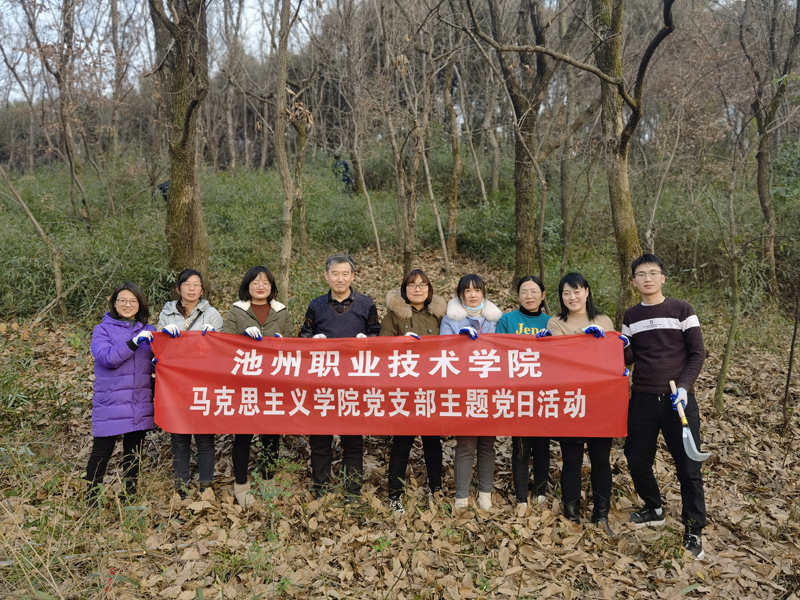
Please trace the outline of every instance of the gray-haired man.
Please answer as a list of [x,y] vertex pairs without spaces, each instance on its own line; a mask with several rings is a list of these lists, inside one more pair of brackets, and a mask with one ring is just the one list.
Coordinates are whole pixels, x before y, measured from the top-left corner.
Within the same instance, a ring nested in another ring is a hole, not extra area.
[[[380,329],[377,309],[372,299],[367,296],[353,291],[351,285],[355,277],[355,265],[351,256],[343,254],[333,254],[326,262],[324,277],[331,289],[327,293],[312,300],[308,307],[299,337],[329,338],[370,337],[378,336]],[[363,474],[363,435],[341,435],[343,477],[348,495],[353,496],[360,494],[360,487]],[[332,435],[310,435],[312,479],[316,496],[321,497],[330,481],[332,468]]]

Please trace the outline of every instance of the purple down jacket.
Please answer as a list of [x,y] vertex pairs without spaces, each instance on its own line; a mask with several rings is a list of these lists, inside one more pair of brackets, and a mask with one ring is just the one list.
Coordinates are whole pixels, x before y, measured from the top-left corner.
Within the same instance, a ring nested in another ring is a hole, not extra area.
[[133,351],[128,344],[136,332],[144,330],[155,331],[153,325],[116,320],[107,313],[102,322],[94,328],[91,344],[91,352],[95,359],[93,391],[92,432],[93,437],[105,437],[154,428],[154,410],[151,372],[153,353],[148,344],[143,344]]

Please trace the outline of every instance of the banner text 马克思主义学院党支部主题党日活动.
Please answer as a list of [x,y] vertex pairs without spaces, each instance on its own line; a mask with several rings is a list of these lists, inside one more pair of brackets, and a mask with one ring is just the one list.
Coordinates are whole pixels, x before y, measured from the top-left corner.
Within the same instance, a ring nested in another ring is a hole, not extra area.
[[604,338],[582,335],[533,339],[529,336],[486,334],[474,341],[463,335],[422,337],[388,337],[332,339],[266,338],[257,342],[245,336],[217,333],[184,332],[179,338],[155,336],[152,346],[158,360],[155,393],[155,419],[160,428],[173,433],[246,433],[412,435],[506,435],[556,437],[624,437],[627,433],[628,381],[625,375],[622,342],[611,332]]

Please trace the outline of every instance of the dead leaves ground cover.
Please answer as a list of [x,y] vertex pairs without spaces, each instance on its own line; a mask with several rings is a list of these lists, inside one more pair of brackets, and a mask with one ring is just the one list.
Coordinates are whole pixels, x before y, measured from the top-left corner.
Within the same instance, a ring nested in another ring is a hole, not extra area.
[[[783,438],[778,431],[788,340],[774,334],[774,348],[764,349],[743,342],[735,354],[726,391],[727,412],[719,417],[712,408],[712,395],[725,335],[725,319],[715,319],[717,325],[704,328],[710,354],[697,388],[703,417],[704,449],[714,454],[704,467],[709,523],[704,535],[705,561],[694,561],[681,550],[680,495],[670,458],[663,444],[655,466],[669,512],[666,528],[637,530],[627,525],[628,513],[638,505],[619,440],[612,454],[615,496],[610,522],[617,535],[611,539],[590,525],[576,527],[561,517],[558,483],[561,462],[557,443],[551,443],[551,492],[546,503],[517,514],[512,491],[509,439],[498,439],[494,510],[451,513],[453,439],[445,443],[444,497],[429,498],[425,491],[425,471],[420,447],[413,450],[404,517],[389,511],[386,501],[387,438],[367,437],[365,463],[368,475],[360,504],[345,504],[337,493],[318,501],[309,494],[308,447],[305,438],[284,438],[283,467],[274,482],[257,481],[258,504],[247,512],[232,501],[231,436],[219,436],[215,490],[181,499],[173,491],[169,436],[160,431],[149,433],[139,499],[130,504],[120,497],[118,454],[108,471],[105,509],[92,512],[82,502],[83,472],[90,447],[91,359],[88,349],[89,332],[66,322],[30,329],[24,322],[0,328],[3,371],[0,380],[6,429],[0,440],[0,584],[1,598],[151,598],[202,599],[296,597],[301,598],[680,598],[796,598],[800,590],[800,547],[798,543],[798,441],[794,428]],[[382,305],[386,291],[402,278],[397,268],[379,269],[372,255],[364,255],[358,287]],[[453,268],[459,274],[475,269],[486,276],[490,298],[507,297],[508,273],[463,261]],[[231,302],[238,276],[222,277],[211,302],[222,308]],[[457,281],[438,272],[436,256],[429,256],[424,266],[447,297]],[[588,458],[583,481],[588,489]],[[592,508],[584,503],[584,521]],[[512,309],[510,299],[497,303]]]

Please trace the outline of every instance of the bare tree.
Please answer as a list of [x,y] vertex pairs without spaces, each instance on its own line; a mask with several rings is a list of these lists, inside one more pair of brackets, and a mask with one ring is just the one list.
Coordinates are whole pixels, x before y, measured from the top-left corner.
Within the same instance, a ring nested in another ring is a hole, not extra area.
[[170,16],[166,14],[163,0],[148,0],[155,32],[157,63],[155,70],[159,75],[166,112],[169,117],[168,144],[170,163],[170,183],[165,228],[168,247],[168,265],[175,273],[191,266],[207,276],[209,264],[209,250],[207,233],[203,216],[195,150],[198,114],[208,90],[208,50],[206,0],[186,0],[177,4],[169,3]]
[[[541,17],[530,17],[534,25],[534,44],[512,45],[502,43],[495,21],[496,11],[492,11],[493,36],[489,36],[480,29],[480,24],[470,4],[473,25],[477,35],[496,49],[502,58],[506,52],[517,52],[524,61],[526,54],[535,54],[537,58],[537,73],[546,73],[548,57],[568,64],[593,74],[600,79],[603,135],[602,139],[617,252],[617,260],[620,278],[620,296],[617,304],[616,321],[619,327],[625,310],[635,302],[635,291],[629,284],[629,265],[641,251],[632,204],[628,174],[628,155],[631,138],[642,116],[644,81],[648,66],[658,46],[674,29],[672,14],[673,0],[663,0],[663,26],[653,38],[642,55],[631,94],[624,81],[624,63],[622,51],[622,32],[624,17],[624,0],[590,0],[594,40],[593,52],[597,67],[568,56],[564,41],[558,49],[547,46],[542,27],[537,30],[536,23],[541,23]],[[518,180],[515,175],[518,201],[517,232],[517,270],[528,267],[533,258],[531,249],[524,238],[533,239],[533,220],[530,200],[524,198],[520,201],[520,193],[529,193],[532,186],[530,177]],[[536,112],[529,110],[530,96],[522,91],[512,92],[513,86],[509,90],[519,118],[531,118]],[[577,11],[569,26],[573,28],[584,22]],[[528,146],[522,133],[518,140],[524,151]],[[520,121],[520,132],[527,131],[525,121]],[[565,41],[571,41],[570,27]],[[530,170],[535,164],[527,158]],[[511,70],[504,64],[504,74]],[[519,35],[517,39],[527,39],[526,35]]]
[[[284,193],[281,235],[281,244],[279,264],[279,289],[284,300],[288,301],[290,293],[290,277],[292,246],[292,214],[295,197],[295,191],[290,172],[286,148],[286,124],[289,117],[287,109],[286,93],[288,50],[288,43],[290,31],[296,15],[292,16],[290,0],[280,0],[281,4],[278,50],[278,65],[275,138],[276,155],[278,163],[278,168]],[[299,0],[297,9],[303,3]]]
[[[72,124],[71,77],[75,59],[79,52],[75,45],[75,32],[76,0],[63,0],[61,4],[58,25],[58,39],[54,44],[46,43],[40,35],[38,20],[41,8],[34,0],[21,0],[21,5],[24,12],[37,54],[42,65],[55,81],[58,93],[59,116],[64,148],[64,157],[70,173],[72,184],[78,187],[81,198],[81,215],[90,231],[91,229],[91,216],[86,192],[82,182]],[[72,195],[72,186],[69,191]]]
[[[515,196],[515,279],[534,272],[537,245],[541,249],[542,226],[536,227],[536,182],[546,185],[539,163],[562,143],[553,140],[537,153],[537,126],[539,114],[559,62],[553,59],[563,56],[572,46],[584,20],[580,2],[563,35],[557,41],[558,52],[538,52],[547,44],[550,22],[545,16],[543,4],[537,0],[520,0],[513,34],[506,30],[506,16],[499,0],[488,0],[489,17],[492,36],[485,34],[482,30],[471,0],[467,0],[476,35],[495,48],[500,65],[499,71],[514,111],[515,125],[515,163],[514,174]],[[532,36],[536,45],[525,47],[504,44],[504,40],[511,37],[522,41]],[[576,123],[582,124],[590,113],[585,113]],[[539,256],[539,272],[543,271],[543,257]],[[544,204],[540,202],[539,213],[543,214]],[[596,104],[590,111],[596,110]]]
[[239,65],[239,59],[241,52],[241,42],[239,37],[244,0],[223,0],[223,39],[226,46],[226,53],[223,71],[227,79],[226,94],[225,98],[227,134],[228,160],[228,169],[232,172],[236,170],[237,141],[237,128],[234,120],[234,107],[236,88],[234,82]]
[[[774,132],[780,109],[789,88],[790,79],[800,43],[800,2],[795,1],[792,31],[784,57],[779,56],[783,25],[781,15],[784,4],[781,0],[773,0],[760,6],[763,10],[753,16],[753,0],[746,0],[739,24],[739,36],[740,44],[756,81],[752,106],[759,136],[759,146],[756,154],[757,168],[757,193],[767,228],[764,240],[765,252],[770,272],[770,281],[773,293],[778,292],[775,253],[775,237],[777,230],[777,222],[770,189],[771,156]],[[752,47],[755,43],[766,47],[756,55]]]
[[[451,147],[452,167],[445,200],[448,212],[446,245],[448,254],[451,259],[457,255],[457,225],[458,203],[458,189],[463,167],[459,137],[459,120],[452,95],[453,77],[455,70],[456,59],[461,41],[461,35],[453,36],[453,31],[448,31],[448,56],[443,72],[443,82],[442,86],[443,102],[449,130],[449,139]],[[459,79],[458,84],[459,88],[463,88],[463,83]],[[454,9],[451,2],[451,9]]]

